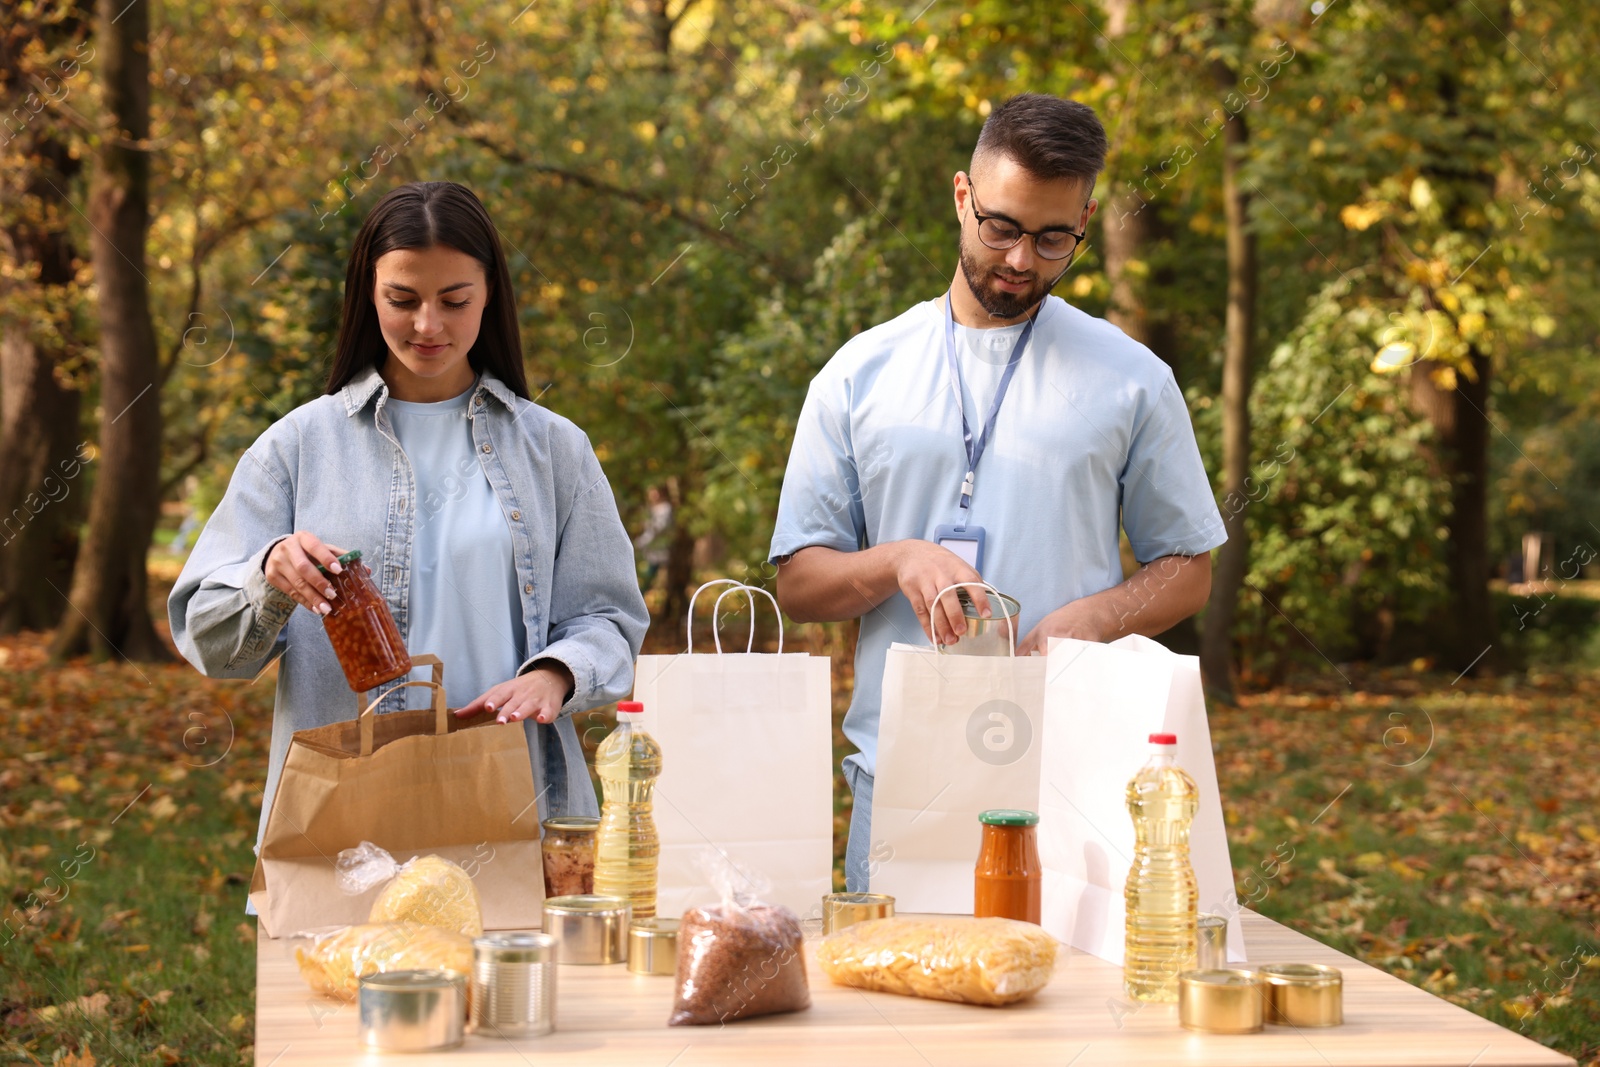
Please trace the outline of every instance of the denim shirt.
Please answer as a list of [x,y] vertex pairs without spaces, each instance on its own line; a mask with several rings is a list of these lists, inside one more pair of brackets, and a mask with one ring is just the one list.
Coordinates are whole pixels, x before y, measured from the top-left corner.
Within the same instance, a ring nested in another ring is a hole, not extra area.
[[[277,657],[279,666],[270,753],[258,837],[260,842],[293,732],[353,718],[358,708],[319,617],[267,582],[263,566],[274,544],[302,529],[344,549],[359,548],[404,637],[408,635],[413,539],[419,520],[413,472],[384,409],[390,392],[376,369],[367,369],[336,394],[318,397],[274,423],[240,458],[223,499],[205,526],[168,600],[172,636],[181,654],[207,677],[253,678]],[[519,675],[540,659],[555,659],[570,669],[575,687],[552,725],[525,720],[541,817],[598,812],[571,714],[626,697],[649,617],[637,583],[632,545],[620,519],[612,492],[586,435],[570,421],[516,395],[487,371],[477,381],[469,410],[475,453],[510,526],[526,639]],[[404,707],[413,688],[386,697],[380,712]],[[445,503],[422,501],[425,517]]]

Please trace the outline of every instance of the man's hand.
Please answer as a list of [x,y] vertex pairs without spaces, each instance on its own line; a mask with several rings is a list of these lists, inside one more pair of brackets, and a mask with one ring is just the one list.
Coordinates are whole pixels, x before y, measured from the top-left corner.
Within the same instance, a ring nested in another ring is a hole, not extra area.
[[[954,590],[935,601],[941,590],[958,583],[981,582],[981,576],[961,558],[946,548],[923,540],[907,540],[893,543],[890,547],[896,550],[896,580],[900,590],[909,600],[926,635],[937,645],[954,643],[966,630],[964,614]],[[966,592],[983,618],[990,617],[991,609],[983,588],[968,586]]]
[[316,569],[319,563],[331,573],[338,574],[342,569],[336,558],[345,550],[324,543],[316,535],[306,531],[298,531],[275,544],[264,562],[263,571],[268,583],[291,597],[298,603],[320,616],[325,616],[332,609],[329,601],[337,595],[328,578]]
[[1069,604],[1045,616],[1016,647],[1016,655],[1048,654],[1048,642],[1051,637],[1074,638],[1088,641],[1103,642],[1109,639],[1101,613],[1089,597]]
[[1210,592],[1211,556],[1207,553],[1196,556],[1170,555],[1151,561],[1119,585],[1072,602],[1046,616],[1017,647],[1017,655],[1047,654],[1050,637],[1067,637],[1108,643],[1131,633],[1154,637],[1202,608]]
[[456,710],[455,715],[464,718],[485,711],[496,714],[498,723],[516,722],[531,717],[546,725],[555,720],[574,681],[569,669],[553,660],[546,664],[492,687],[468,704]]

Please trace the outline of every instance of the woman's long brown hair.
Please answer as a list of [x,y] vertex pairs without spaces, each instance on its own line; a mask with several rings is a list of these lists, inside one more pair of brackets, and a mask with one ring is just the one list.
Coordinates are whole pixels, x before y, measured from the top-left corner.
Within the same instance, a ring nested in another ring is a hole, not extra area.
[[496,230],[485,208],[469,188],[454,182],[411,182],[385,195],[368,215],[355,239],[347,268],[341,324],[333,363],[325,391],[333,395],[369,366],[381,368],[388,351],[381,332],[374,302],[375,262],[385,253],[398,249],[421,250],[443,245],[473,257],[483,266],[489,290],[478,337],[467,357],[474,372],[491,372],[522,398],[529,400],[515,300],[508,267]]

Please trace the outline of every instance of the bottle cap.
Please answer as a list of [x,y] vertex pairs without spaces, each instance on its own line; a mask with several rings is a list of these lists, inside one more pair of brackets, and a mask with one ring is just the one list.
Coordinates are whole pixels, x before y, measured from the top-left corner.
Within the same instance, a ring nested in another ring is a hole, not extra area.
[[622,701],[617,703],[616,710],[619,716],[626,715],[639,715],[643,713],[644,709],[642,702],[634,701]]
[[1006,826],[1036,826],[1039,821],[1039,816],[1035,813],[1030,811],[1017,809],[991,809],[980,813],[980,822],[987,825]]
[[1177,735],[1170,733],[1151,733],[1148,740],[1151,744],[1166,745],[1177,745]]

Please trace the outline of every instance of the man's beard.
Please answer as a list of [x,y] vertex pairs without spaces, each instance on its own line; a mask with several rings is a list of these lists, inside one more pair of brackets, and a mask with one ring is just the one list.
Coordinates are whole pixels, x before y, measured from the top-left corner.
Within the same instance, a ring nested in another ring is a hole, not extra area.
[[[981,264],[969,247],[963,235],[959,251],[959,262],[969,288],[985,311],[993,318],[1004,320],[1017,319],[1042,300],[1065,272],[1066,266],[1047,278],[1041,277],[1037,270],[1028,274],[1029,288],[1021,293],[1010,293],[994,287],[994,269]],[[1039,261],[1041,265],[1053,265],[1046,261]]]

